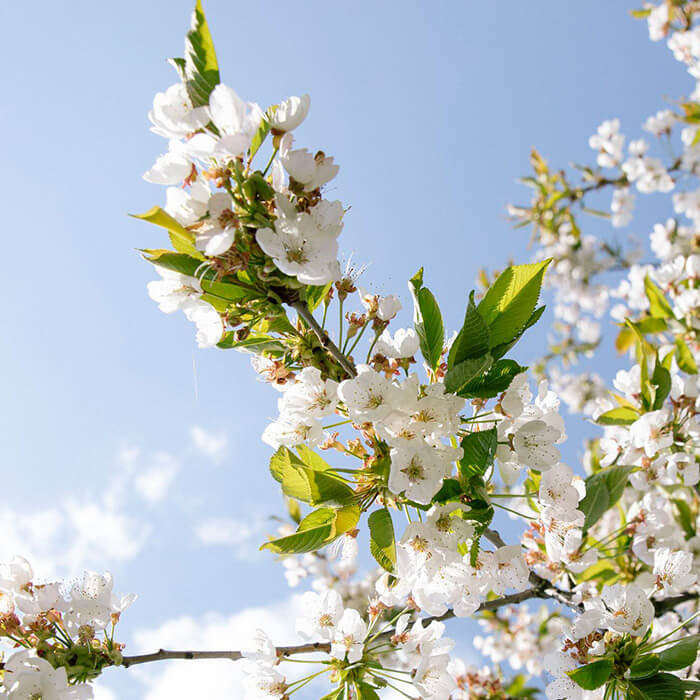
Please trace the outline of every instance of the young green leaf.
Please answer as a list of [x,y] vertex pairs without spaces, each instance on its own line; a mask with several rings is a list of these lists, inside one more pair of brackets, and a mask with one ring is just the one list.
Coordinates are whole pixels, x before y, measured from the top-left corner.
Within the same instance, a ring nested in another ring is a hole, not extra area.
[[510,359],[499,359],[493,365],[485,374],[469,382],[463,389],[460,395],[466,398],[492,398],[502,393],[507,390],[515,376],[525,371],[527,368]]
[[169,233],[169,237],[176,251],[183,253],[200,260],[204,260],[204,255],[195,247],[195,235],[183,226],[160,207],[155,206],[146,212],[142,214],[129,215],[134,218],[140,219],[166,229]]
[[444,345],[444,327],[441,313],[434,295],[423,284],[423,269],[421,268],[408,283],[414,302],[414,326],[419,339],[421,351],[429,367],[434,370],[437,368]]
[[262,545],[260,549],[269,549],[274,552],[283,554],[311,552],[317,550],[328,540],[332,538],[334,528],[335,512],[329,508],[322,508],[312,512],[301,521],[296,532],[290,535],[272,540]]
[[443,480],[443,483],[439,491],[434,495],[432,499],[434,503],[443,504],[453,501],[458,500],[464,491],[460,483],[457,479],[449,478]]
[[672,309],[661,289],[650,279],[649,275],[646,275],[644,283],[646,294],[650,304],[650,313],[653,318],[664,318],[662,319],[675,318]]
[[639,412],[631,407],[622,406],[610,410],[600,415],[596,421],[599,425],[629,425],[635,422],[640,416]]
[[271,128],[270,119],[276,110],[278,105],[274,105],[268,109],[263,117],[257,130],[253,137],[249,150],[250,160],[254,157],[269,133]]
[[677,337],[675,342],[676,346],[675,357],[679,368],[684,372],[690,374],[698,374],[698,369],[697,364],[690,350],[687,345],[681,337]]
[[464,456],[459,463],[459,470],[460,474],[464,479],[474,475],[483,475],[487,469],[493,462],[496,451],[498,438],[496,428],[490,428],[492,429],[472,432],[466,435],[461,442],[461,446],[464,452]]
[[211,93],[220,82],[220,78],[217,59],[212,39],[202,6],[201,0],[197,0],[192,17],[191,26],[186,36],[184,61],[185,83],[189,97],[194,107],[208,106]]
[[646,678],[653,675],[658,671],[660,664],[660,657],[656,654],[653,653],[649,654],[645,654],[635,659],[630,668],[630,679],[637,679]]
[[586,690],[594,690],[604,685],[612,673],[613,667],[613,661],[608,658],[602,658],[598,660],[576,669],[572,671],[568,672],[569,677],[581,687]]
[[469,384],[482,377],[489,369],[493,363],[492,355],[488,354],[480,358],[465,360],[455,366],[446,373],[444,382],[446,391],[462,396],[466,394]]
[[659,653],[661,671],[675,671],[683,669],[694,664],[698,654],[698,648],[699,640],[697,636],[693,636],[682,639],[672,646],[665,649]]
[[634,470],[634,466],[616,465],[607,468],[590,476],[586,480],[586,494],[584,498],[579,504],[578,508],[585,516],[583,531],[585,532],[602,517],[607,510],[616,504],[621,497],[628,480],[629,474]]
[[188,255],[167,250],[144,250],[143,252],[146,260],[156,265],[194,278],[201,265],[201,260],[193,258]]
[[244,348],[250,352],[259,353],[263,352],[284,353],[284,347],[280,341],[268,335],[252,335],[238,342],[235,338],[235,332],[231,331],[226,331],[216,346],[221,349]]
[[492,348],[491,352],[492,356],[496,359],[503,357],[519,340],[522,337],[526,330],[533,326],[540,319],[546,308],[544,305],[536,309],[532,314],[521,330],[517,333],[513,339]]
[[642,692],[644,697],[650,700],[683,700],[685,694],[682,683],[680,678],[668,673],[660,673],[649,678],[634,681],[633,685]]
[[370,534],[370,549],[372,554],[379,565],[387,571],[392,572],[396,562],[396,552],[395,535],[391,515],[387,508],[373,511],[368,518],[368,523]]
[[281,447],[270,459],[270,471],[273,477],[281,484],[283,493],[288,496],[315,506],[324,504],[345,506],[354,503],[356,499],[355,494],[351,488],[346,484],[330,469],[321,471],[307,465],[287,448]]
[[490,339],[488,327],[478,312],[474,300],[474,290],[470,294],[466,313],[462,328],[453,342],[448,357],[448,369],[466,359],[478,358],[488,353],[490,348]]
[[260,549],[269,549],[274,552],[282,554],[295,554],[315,551],[319,549],[354,527],[358,522],[360,514],[359,506],[349,506],[341,509],[320,508],[308,514],[299,524],[297,531],[290,535],[272,540],[262,545]]
[[491,348],[509,342],[516,338],[531,318],[539,298],[544,273],[550,259],[540,263],[508,267],[487,291],[478,308],[479,313],[489,327]]
[[671,376],[669,370],[664,367],[659,361],[657,357],[653,373],[652,372],[651,382],[656,388],[654,393],[653,410],[658,410],[662,408],[666,399],[670,393],[671,387]]

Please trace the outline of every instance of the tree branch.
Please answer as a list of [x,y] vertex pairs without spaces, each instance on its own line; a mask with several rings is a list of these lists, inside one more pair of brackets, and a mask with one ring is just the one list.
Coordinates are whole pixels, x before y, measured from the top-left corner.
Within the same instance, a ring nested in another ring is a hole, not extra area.
[[[184,660],[225,659],[235,661],[244,657],[239,650],[223,651],[180,651],[160,649],[156,652],[140,655],[124,656],[121,665],[126,668],[134,665],[165,660]],[[508,605],[516,604],[532,598],[542,597],[542,591],[532,588],[524,591],[485,602],[479,606],[477,612],[492,611]],[[301,645],[277,647],[277,654],[280,659],[293,655],[320,652],[329,653],[331,646],[329,642],[316,642]],[[443,615],[423,618],[424,623],[428,624],[433,621],[442,621],[455,617],[454,611],[450,610]],[[390,638],[393,633],[393,629],[380,635],[379,638]]]
[[[530,578],[536,580],[532,588],[482,603],[475,613],[494,611],[506,606],[517,604],[534,598],[553,599],[577,611],[581,611],[581,607],[571,601],[568,592],[557,589],[549,584],[549,582],[533,573]],[[165,660],[187,660],[224,659],[235,661],[244,657],[239,650],[221,651],[181,651],[161,649],[153,653],[123,657],[122,666],[126,668],[135,665]],[[319,652],[330,653],[331,644],[327,642],[317,642],[293,646],[276,647],[277,654],[280,659],[294,655]],[[699,593],[688,593],[654,602],[657,615],[670,611],[681,603],[696,600],[700,597]],[[434,621],[445,621],[457,617],[452,609],[441,615],[421,618],[423,623],[427,625]],[[494,543],[504,541],[495,530],[487,530],[484,535]],[[382,638],[390,638],[393,633],[392,629],[378,636]]]
[[[529,581],[533,586],[533,590],[539,591],[537,597],[546,598],[550,598],[578,612],[583,612],[583,606],[572,601],[572,596],[571,592],[561,590],[552,585],[551,582],[531,571],[529,577]],[[484,536],[495,546],[500,548],[506,545],[499,532],[493,529],[488,528],[484,530]]]
[[675,607],[685,602],[696,600],[700,599],[700,593],[696,592],[688,592],[683,594],[661,600],[652,600],[655,610],[655,614],[657,617],[675,609]]
[[[160,649],[156,652],[147,654],[128,656],[123,657],[122,666],[126,668],[134,665],[164,660],[188,660],[221,659],[236,661],[244,658],[239,650],[221,651],[180,651]],[[315,642],[301,645],[277,647],[277,654],[280,659],[297,654],[330,651],[330,643]]]
[[296,310],[299,315],[314,332],[323,347],[340,365],[343,369],[351,378],[356,376],[357,372],[353,364],[341,351],[330,338],[324,329],[318,323],[309,309],[305,302],[297,301],[290,305]]

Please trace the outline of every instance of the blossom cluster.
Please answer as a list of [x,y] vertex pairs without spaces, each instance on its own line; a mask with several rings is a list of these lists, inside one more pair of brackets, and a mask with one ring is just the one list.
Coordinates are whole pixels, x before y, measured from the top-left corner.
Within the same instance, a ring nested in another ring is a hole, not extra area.
[[16,555],[10,562],[0,565],[0,638],[13,646],[14,651],[4,662],[0,696],[17,700],[39,698],[54,698],[58,700],[85,700],[93,697],[90,681],[96,678],[104,667],[121,664],[123,645],[114,641],[114,629],[122,614],[134,601],[135,595],[118,596],[114,593],[112,575],[85,571],[82,578],[71,584],[60,582],[36,582],[32,567],[26,559]]

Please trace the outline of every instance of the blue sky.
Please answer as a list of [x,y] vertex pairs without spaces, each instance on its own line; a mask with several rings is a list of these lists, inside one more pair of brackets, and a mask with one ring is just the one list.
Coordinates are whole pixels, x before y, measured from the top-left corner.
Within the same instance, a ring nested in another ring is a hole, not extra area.
[[[166,144],[149,132],[146,115],[154,93],[175,82],[166,57],[179,55],[192,4],[181,0],[109,3],[14,3],[4,8],[6,32],[0,50],[3,63],[3,157],[0,164],[6,242],[21,245],[5,264],[2,316],[6,341],[0,345],[2,383],[7,401],[0,422],[0,453],[8,492],[3,557],[20,547],[39,552],[48,566],[111,568],[120,590],[139,592],[140,600],[124,619],[122,633],[130,641],[136,629],[157,627],[176,616],[228,615],[290,596],[280,571],[268,553],[255,553],[257,542],[203,547],[195,532],[206,518],[229,518],[265,533],[264,517],[279,508],[278,492],[266,469],[270,450],[258,440],[269,416],[275,415],[275,394],[257,382],[245,358],[232,352],[196,350],[191,326],[182,317],[161,315],[144,290],[153,273],[135,249],[163,245],[161,232],[126,216],[163,202],[163,191],[140,178]],[[224,81],[263,107],[291,94],[311,93],[311,114],[297,134],[299,145],[323,149],[342,166],[332,194],[352,206],[340,244],[344,252],[369,265],[364,284],[381,293],[397,292],[408,305],[405,282],[421,265],[451,327],[457,326],[478,269],[529,260],[528,233],[511,229],[504,206],[529,196],[514,180],[528,170],[528,150],[534,145],[555,164],[593,159],[586,140],[603,119],[617,116],[633,135],[645,117],[689,90],[690,80],[661,44],[650,44],[644,24],[629,18],[630,3],[592,0],[586,3],[489,3],[364,2],[236,3],[213,0],[205,3]],[[113,671],[107,681],[119,698],[160,699],[162,691]],[[638,220],[622,233],[646,235],[659,210],[654,198],[645,198]],[[193,425],[226,442],[213,460],[194,444]],[[526,363],[544,350],[544,334],[531,334],[519,347],[519,359]],[[600,366],[609,375],[613,361]]]

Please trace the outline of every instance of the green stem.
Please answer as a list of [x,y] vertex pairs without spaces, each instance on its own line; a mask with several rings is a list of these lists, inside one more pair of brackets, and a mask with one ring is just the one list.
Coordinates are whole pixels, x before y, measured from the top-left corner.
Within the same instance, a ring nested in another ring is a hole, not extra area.
[[263,176],[267,175],[267,173],[273,162],[275,157],[279,151],[279,147],[278,147],[274,149],[272,154],[263,172]]

